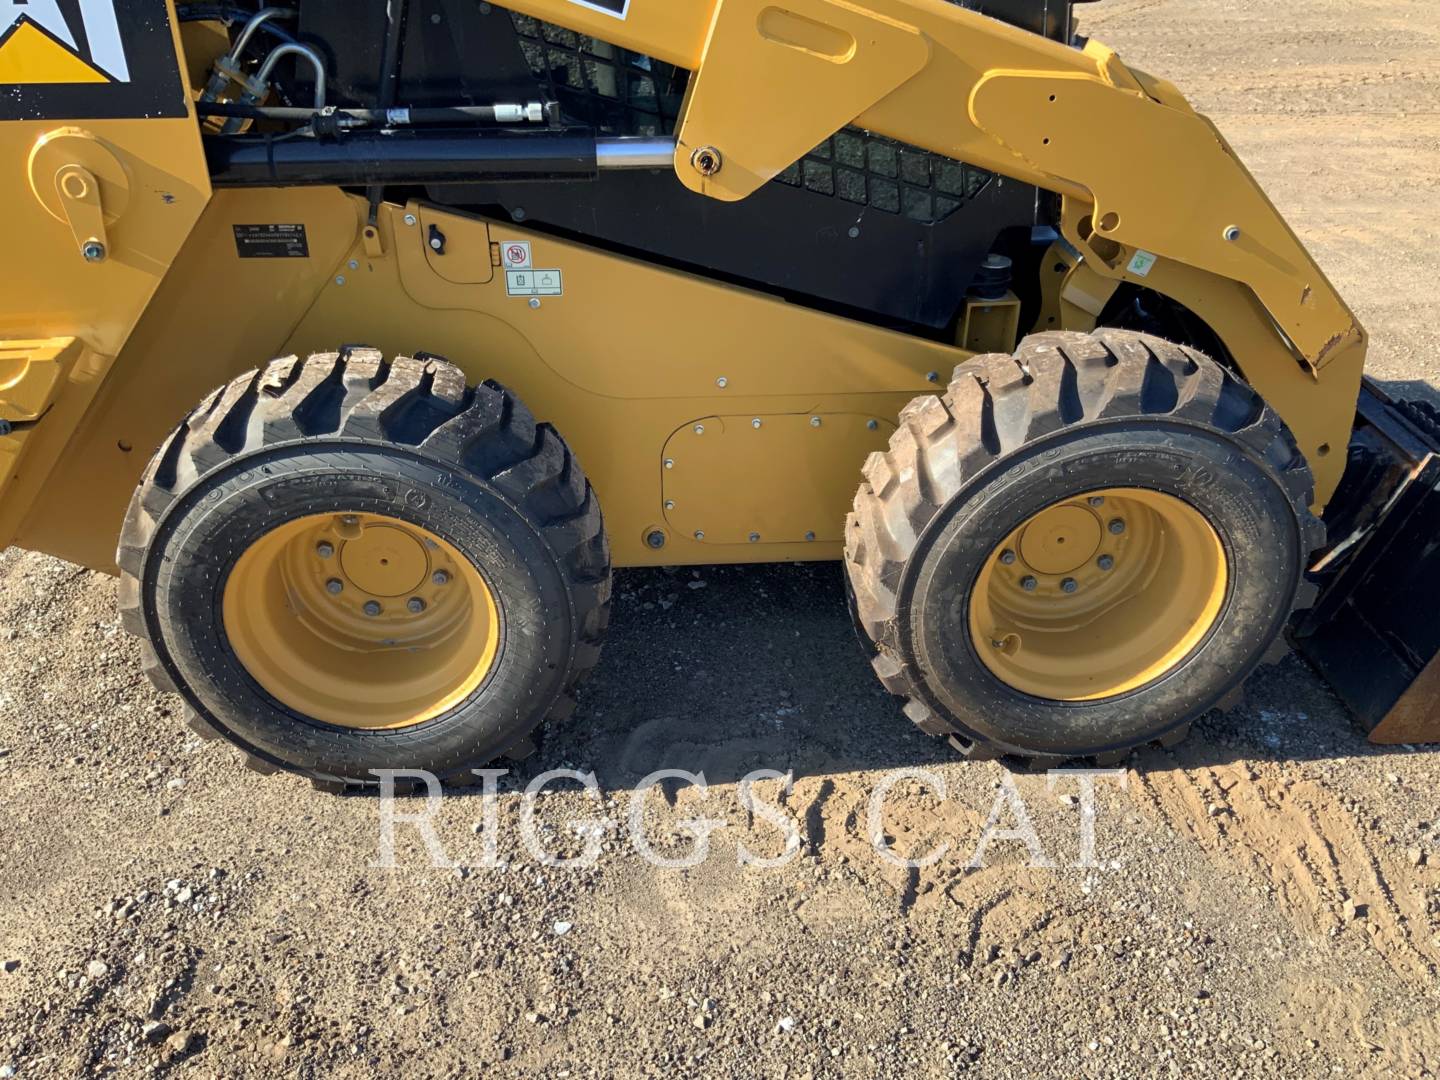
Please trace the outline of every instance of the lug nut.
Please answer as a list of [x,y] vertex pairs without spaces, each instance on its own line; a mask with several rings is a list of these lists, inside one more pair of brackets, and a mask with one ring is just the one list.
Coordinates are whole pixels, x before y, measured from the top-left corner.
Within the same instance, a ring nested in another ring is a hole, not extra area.
[[328,559],[332,557],[334,553],[333,545],[327,542],[320,542],[316,548],[316,552],[319,557],[323,559]]
[[1105,571],[1109,571],[1113,569],[1114,563],[1114,557],[1108,554],[1100,556],[1097,560],[1097,564],[1100,570]]
[[1038,586],[1037,580],[1032,576],[1027,575],[1020,580],[1021,587],[1026,591],[1035,591]]
[[1115,535],[1119,535],[1124,533],[1126,529],[1126,524],[1123,519],[1115,518],[1110,521],[1108,525],[1109,532]]
[[1061,590],[1067,594],[1074,594],[1078,589],[1078,582],[1073,578],[1064,578],[1061,583]]
[[340,594],[343,590],[343,582],[336,578],[332,578],[326,581],[325,587],[328,593],[335,595]]
[[432,582],[437,586],[443,586],[449,583],[450,579],[449,573],[442,569],[434,572],[432,576]]
[[426,608],[426,603],[421,597],[411,597],[407,602],[407,610],[413,614],[418,614],[423,612]]
[[999,561],[1005,565],[1012,565],[1016,560],[1016,555],[1014,551],[1010,549],[1004,549],[999,557]]
[[1088,500],[1090,506],[1098,508],[1105,503],[1105,498],[1102,496],[1091,496]]
[[363,607],[364,614],[371,617],[375,617],[381,614],[383,609],[380,603],[371,599],[365,603]]

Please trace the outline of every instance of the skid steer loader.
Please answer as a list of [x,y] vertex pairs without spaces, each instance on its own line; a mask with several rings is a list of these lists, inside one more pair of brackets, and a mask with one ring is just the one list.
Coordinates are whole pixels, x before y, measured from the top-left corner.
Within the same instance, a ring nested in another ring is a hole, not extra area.
[[154,683],[181,696],[198,731],[230,740],[259,771],[292,770],[333,789],[375,782],[374,769],[424,769],[455,780],[570,712],[601,651],[614,566],[843,560],[855,623],[876,672],[917,725],[968,753],[1029,761],[1116,760],[1141,743],[1175,741],[1199,715],[1227,702],[1288,631],[1381,742],[1437,737],[1437,416],[1365,381],[1366,333],[1216,130],[1170,85],[1080,36],[1068,0],[397,0],[270,7],[157,0],[0,1],[0,187],[6,256],[0,300],[0,539],[120,575],[121,612]]

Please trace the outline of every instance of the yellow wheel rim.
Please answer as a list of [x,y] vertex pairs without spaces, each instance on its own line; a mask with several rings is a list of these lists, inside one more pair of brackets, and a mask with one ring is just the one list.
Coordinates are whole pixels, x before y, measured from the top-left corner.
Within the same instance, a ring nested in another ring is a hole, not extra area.
[[302,517],[267,533],[243,553],[231,573],[222,598],[224,628],[235,653],[255,681],[285,706],[316,720],[351,729],[394,729],[420,724],[444,714],[476,691],[492,667],[499,647],[499,616],[494,596],[473,564],[446,541],[402,520],[373,514],[327,514]]
[[976,652],[988,669],[1007,685],[1032,696],[1063,701],[1093,701],[1137,689],[1175,669],[1204,639],[1219,617],[1227,590],[1228,566],[1219,534],[1195,508],[1171,495],[1139,489],[1106,489],[1056,503],[1023,523],[991,553],[970,597],[969,628]]

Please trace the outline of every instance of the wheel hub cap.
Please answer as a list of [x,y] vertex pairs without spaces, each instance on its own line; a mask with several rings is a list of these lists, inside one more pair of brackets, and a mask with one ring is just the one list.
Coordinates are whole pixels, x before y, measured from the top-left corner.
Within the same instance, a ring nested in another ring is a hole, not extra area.
[[1057,502],[1020,525],[991,553],[971,592],[968,627],[977,655],[997,678],[1025,694],[1055,700],[1089,702],[1142,687],[1174,669],[1202,642],[1219,617],[1228,586],[1228,566],[1219,536],[1198,510],[1178,498],[1157,492],[1122,488],[1094,492]]
[[498,652],[500,629],[496,600],[476,567],[448,542],[409,523],[376,514],[327,514],[302,517],[268,532],[243,553],[232,570],[222,597],[224,627],[232,648],[252,678],[283,705],[317,721],[355,729],[393,729],[423,723],[445,713],[471,695],[489,673]]

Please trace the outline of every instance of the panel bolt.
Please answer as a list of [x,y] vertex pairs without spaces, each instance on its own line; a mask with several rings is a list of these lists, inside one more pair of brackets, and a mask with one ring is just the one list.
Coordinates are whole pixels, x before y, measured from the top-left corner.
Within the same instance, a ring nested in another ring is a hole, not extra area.
[[1026,575],[1020,582],[1022,588],[1026,591],[1035,591],[1038,586],[1036,578]]
[[664,503],[665,510],[670,511],[674,510],[676,505],[675,501],[666,499]]
[[365,603],[363,607],[364,614],[368,616],[373,617],[380,615],[382,611],[382,607],[380,603],[371,599]]
[[762,428],[762,420],[757,417],[751,420],[752,428],[757,429]]
[[335,279],[335,284],[338,286],[344,286],[346,282],[346,278],[342,275],[337,275]]
[[106,257],[106,250],[105,245],[96,240],[89,240],[82,246],[82,254],[85,260],[93,263],[103,261]]
[[810,420],[810,425],[813,427],[820,427],[822,423],[821,417],[817,416],[812,416]]
[[533,310],[538,310],[542,305],[542,301],[538,298],[531,298],[529,301],[529,307]]
[[663,531],[657,529],[649,532],[646,537],[646,542],[648,547],[658,550],[665,546],[666,538]]
[[1097,508],[1104,505],[1105,499],[1103,496],[1091,496],[1088,501],[1090,506]]
[[806,531],[804,538],[807,542],[813,542],[816,538],[815,532],[811,531]]
[[1114,563],[1114,557],[1108,554],[1103,554],[1097,560],[1097,565],[1101,571],[1109,571],[1113,569]]
[[1126,529],[1126,525],[1123,519],[1115,518],[1110,521],[1108,525],[1109,532],[1115,535],[1119,535],[1124,533]]
[[694,433],[697,435],[703,435],[705,430],[704,425],[702,424],[696,424],[694,427]]
[[353,259],[348,261],[347,265],[350,270],[358,270],[359,264],[357,260]]
[[1078,582],[1073,578],[1064,578],[1061,583],[1061,589],[1064,593],[1071,594],[1077,592],[1079,587]]
[[337,578],[332,578],[326,581],[325,589],[332,595],[339,595],[343,590],[343,582]]
[[1013,564],[1016,560],[1016,553],[1010,549],[1004,549],[998,558],[1002,564],[1009,565]]
[[407,602],[407,609],[410,613],[415,614],[421,613],[425,610],[427,605],[423,599],[419,597],[410,597]]
[[416,215],[409,213],[404,215],[403,220],[405,225],[413,227],[417,224],[417,219]]
[[703,176],[709,177],[717,174],[723,166],[723,157],[718,149],[712,146],[700,147],[692,154],[691,161],[692,167]]
[[323,541],[317,544],[316,551],[317,555],[322,559],[328,559],[332,557],[334,553],[334,548],[332,544]]
[[721,376],[716,379],[717,387],[724,389],[728,384],[728,380],[725,376]]
[[1229,242],[1236,242],[1242,235],[1241,231],[1237,226],[1231,225],[1226,228],[1223,233],[1224,239]]
[[450,579],[449,573],[442,569],[434,572],[432,576],[432,582],[437,586],[443,586],[449,583]]
[[939,373],[935,371],[931,371],[926,374],[926,380],[932,383],[938,382],[939,377]]
[[704,532],[701,530],[696,530],[693,535],[695,540],[700,541],[704,541]]
[[758,532],[751,532],[748,538],[750,543],[757,543],[762,538]]
[[878,421],[874,419],[869,419],[866,424],[867,429],[873,431],[878,429]]
[[664,468],[668,470],[669,469],[673,469],[675,464],[674,460],[667,457],[664,461]]

